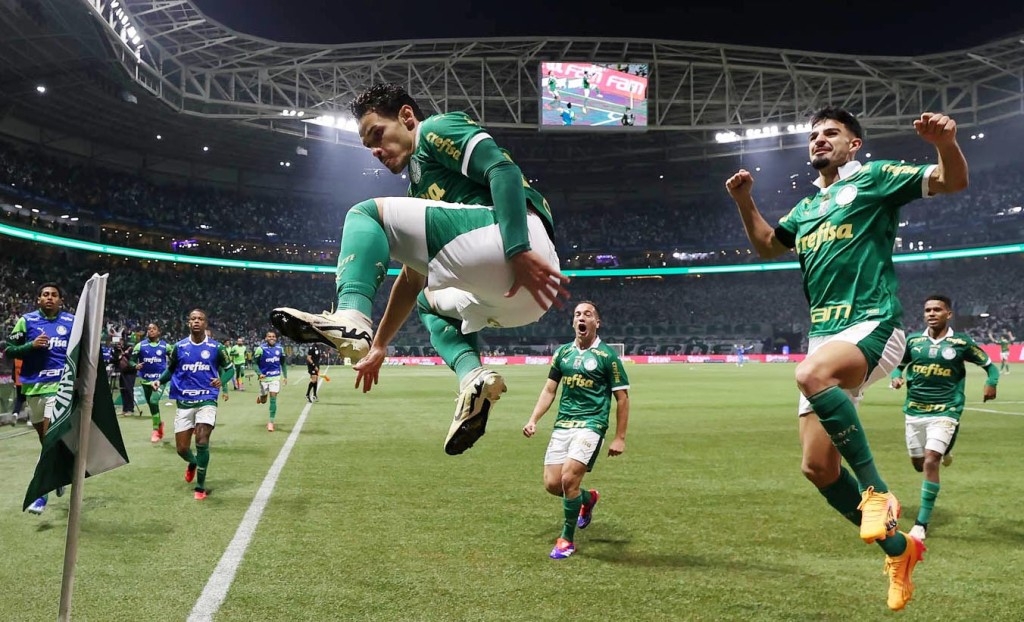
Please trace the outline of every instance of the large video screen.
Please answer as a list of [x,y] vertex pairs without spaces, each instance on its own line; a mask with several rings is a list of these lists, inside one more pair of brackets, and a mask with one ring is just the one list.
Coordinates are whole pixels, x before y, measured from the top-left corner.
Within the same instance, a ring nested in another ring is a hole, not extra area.
[[541,129],[570,129],[578,128],[615,130],[639,128],[646,128],[648,121],[647,93],[649,65],[636,63],[604,64],[581,62],[541,62],[540,67],[541,95],[539,108]]

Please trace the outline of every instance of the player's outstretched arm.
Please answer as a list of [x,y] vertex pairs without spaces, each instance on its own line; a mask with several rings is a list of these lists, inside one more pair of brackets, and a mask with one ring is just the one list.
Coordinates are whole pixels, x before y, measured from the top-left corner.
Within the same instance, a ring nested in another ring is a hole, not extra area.
[[936,147],[938,164],[931,174],[928,181],[928,191],[930,195],[955,193],[967,189],[969,182],[968,164],[956,140],[956,122],[947,115],[937,113],[925,112],[913,125],[919,136],[926,142]]
[[403,266],[392,288],[387,305],[375,333],[373,342],[369,351],[354,367],[357,373],[355,384],[357,388],[361,386],[364,393],[369,391],[379,381],[379,371],[385,359],[388,346],[415,307],[418,294],[426,286],[426,277],[411,269],[407,266]]
[[528,438],[533,436],[536,431],[536,424],[544,415],[548,410],[554,401],[557,391],[558,383],[550,378],[546,381],[541,391],[532,413],[528,421],[523,427],[523,435]]
[[736,204],[749,240],[760,257],[765,258],[773,258],[781,255],[790,249],[776,237],[775,230],[763,217],[756,206],[751,194],[754,180],[752,175],[746,169],[741,169],[726,181],[725,185],[728,192]]
[[609,445],[608,456],[614,456],[620,455],[625,451],[626,441],[626,435],[628,424],[630,409],[629,395],[627,390],[621,389],[613,392],[616,400],[616,430],[615,435]]

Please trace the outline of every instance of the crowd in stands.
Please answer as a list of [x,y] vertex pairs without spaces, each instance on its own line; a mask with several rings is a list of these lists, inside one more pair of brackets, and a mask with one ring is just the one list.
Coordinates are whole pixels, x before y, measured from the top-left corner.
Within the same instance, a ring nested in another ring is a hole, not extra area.
[[[334,266],[344,208],[310,197],[253,195],[192,185],[158,184],[139,175],[87,166],[38,149],[0,141],[0,208],[10,224],[118,246],[218,257]],[[138,331],[154,320],[172,337],[184,336],[187,311],[197,306],[206,309],[216,336],[258,343],[267,327],[267,311],[282,305],[314,310],[331,307],[334,274],[242,270],[99,255],[0,238],[0,327],[3,339],[16,318],[33,307],[35,286],[53,280],[67,289],[66,307],[71,308],[82,283],[94,272],[110,273],[107,307],[111,330]],[[800,352],[808,329],[807,309],[796,269],[754,273],[681,275],[659,278],[576,278],[572,286],[574,300],[593,299],[603,311],[605,340],[623,343],[635,352],[705,351],[740,341],[755,343],[754,352],[787,346]],[[730,198],[718,187],[681,201],[556,206],[556,242],[567,268],[692,266],[757,263]],[[913,203],[902,209],[897,253],[1018,242],[1024,239],[1024,169],[1008,165],[973,171],[968,192]],[[1024,254],[983,258],[898,264],[908,329],[920,329],[919,307],[927,294],[943,293],[955,299],[962,327],[980,340],[1009,331],[1024,336],[1024,309],[1018,284],[1024,276]],[[497,352],[551,347],[571,337],[568,311],[552,311],[534,326],[483,332],[485,347]],[[809,192],[802,179],[776,190],[767,179],[756,194],[765,218],[773,223]],[[411,353],[429,351],[427,334],[414,318],[399,335],[394,345]],[[378,318],[387,294],[379,295]]]
[[[223,340],[243,337],[249,344],[258,344],[269,327],[268,312],[276,306],[290,306],[315,311],[330,308],[334,297],[334,275],[231,269],[112,257],[4,238],[0,251],[0,339],[5,338],[17,317],[35,308],[35,290],[42,282],[55,281],[65,289],[65,307],[72,311],[84,281],[94,273],[109,273],[106,315],[111,332],[142,332],[150,321],[160,324],[168,338],[181,339],[187,334],[186,315],[195,307],[206,309],[215,337]],[[755,273],[713,274],[635,279],[576,278],[571,285],[572,301],[593,300],[602,312],[602,339],[626,345],[628,353],[708,352],[740,341],[755,344],[754,352],[767,352],[787,344],[793,352],[803,351],[809,326],[807,306],[796,269]],[[988,257],[898,264],[907,331],[923,329],[922,304],[928,295],[943,294],[953,298],[958,316],[954,323],[983,343],[1008,331],[1024,336],[1024,304],[1019,283],[1024,282],[1024,253]],[[512,329],[490,329],[480,332],[484,348],[499,353],[550,352],[553,347],[572,338],[571,308],[550,311],[535,325]],[[393,343],[401,353],[420,354],[429,352],[429,338],[417,318],[411,317]],[[379,318],[392,280],[388,279],[378,296],[375,318]]]
[[[326,199],[294,196],[260,196],[193,185],[158,184],[137,175],[75,164],[40,150],[0,141],[0,204],[7,204],[2,214],[13,224],[43,229],[105,243],[162,251],[281,262],[334,264],[345,208]],[[555,206],[557,245],[565,267],[652,267],[756,262],[732,202],[718,184],[686,200]],[[1010,164],[973,172],[969,191],[910,204],[902,210],[897,253],[1018,242],[1024,238],[1024,171]],[[813,189],[801,179],[799,184],[781,180],[785,189],[773,189],[772,180],[761,182],[755,195],[766,218],[773,223]],[[194,245],[172,248],[172,240],[193,239]]]

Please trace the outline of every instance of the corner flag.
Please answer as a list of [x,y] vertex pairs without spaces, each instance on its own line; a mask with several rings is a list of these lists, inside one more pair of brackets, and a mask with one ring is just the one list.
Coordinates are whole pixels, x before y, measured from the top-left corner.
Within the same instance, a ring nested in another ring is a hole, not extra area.
[[[87,282],[79,301],[68,345],[65,366],[60,380],[53,412],[54,418],[46,433],[35,473],[26,493],[23,511],[36,499],[58,487],[73,484],[76,459],[80,453],[84,453],[85,478],[129,463],[117,421],[112,395],[105,372],[100,367],[99,359],[107,276],[94,275]],[[83,426],[88,426],[87,436],[81,433]]]

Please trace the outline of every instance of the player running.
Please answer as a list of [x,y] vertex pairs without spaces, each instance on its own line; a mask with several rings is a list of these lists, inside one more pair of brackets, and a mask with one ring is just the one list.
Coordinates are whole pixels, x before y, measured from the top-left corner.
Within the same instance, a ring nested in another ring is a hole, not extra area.
[[273,432],[275,428],[275,420],[277,409],[277,399],[282,382],[287,385],[287,366],[285,362],[283,348],[277,344],[277,334],[273,331],[268,331],[262,344],[256,348],[253,354],[259,375],[260,393],[257,399],[257,404],[269,403],[269,419],[266,427],[268,432]]
[[167,360],[172,346],[161,338],[161,332],[156,323],[150,323],[147,327],[146,338],[135,345],[131,353],[130,364],[135,366],[139,377],[142,381],[142,390],[152,418],[153,431],[150,439],[151,443],[158,443],[164,438],[164,427],[159,409],[162,392],[153,391],[152,382],[159,379],[167,367]]
[[925,331],[908,337],[905,352],[900,365],[891,375],[891,385],[895,390],[904,386],[903,370],[907,369],[907,395],[904,405],[907,447],[914,469],[925,474],[921,492],[921,502],[914,526],[909,533],[922,541],[926,538],[930,517],[940,490],[940,466],[957,432],[965,403],[966,361],[984,368],[988,375],[983,392],[983,401],[995,400],[999,372],[988,356],[967,333],[955,332],[949,324],[953,314],[951,300],[946,296],[934,295],[927,298],[924,305]]

